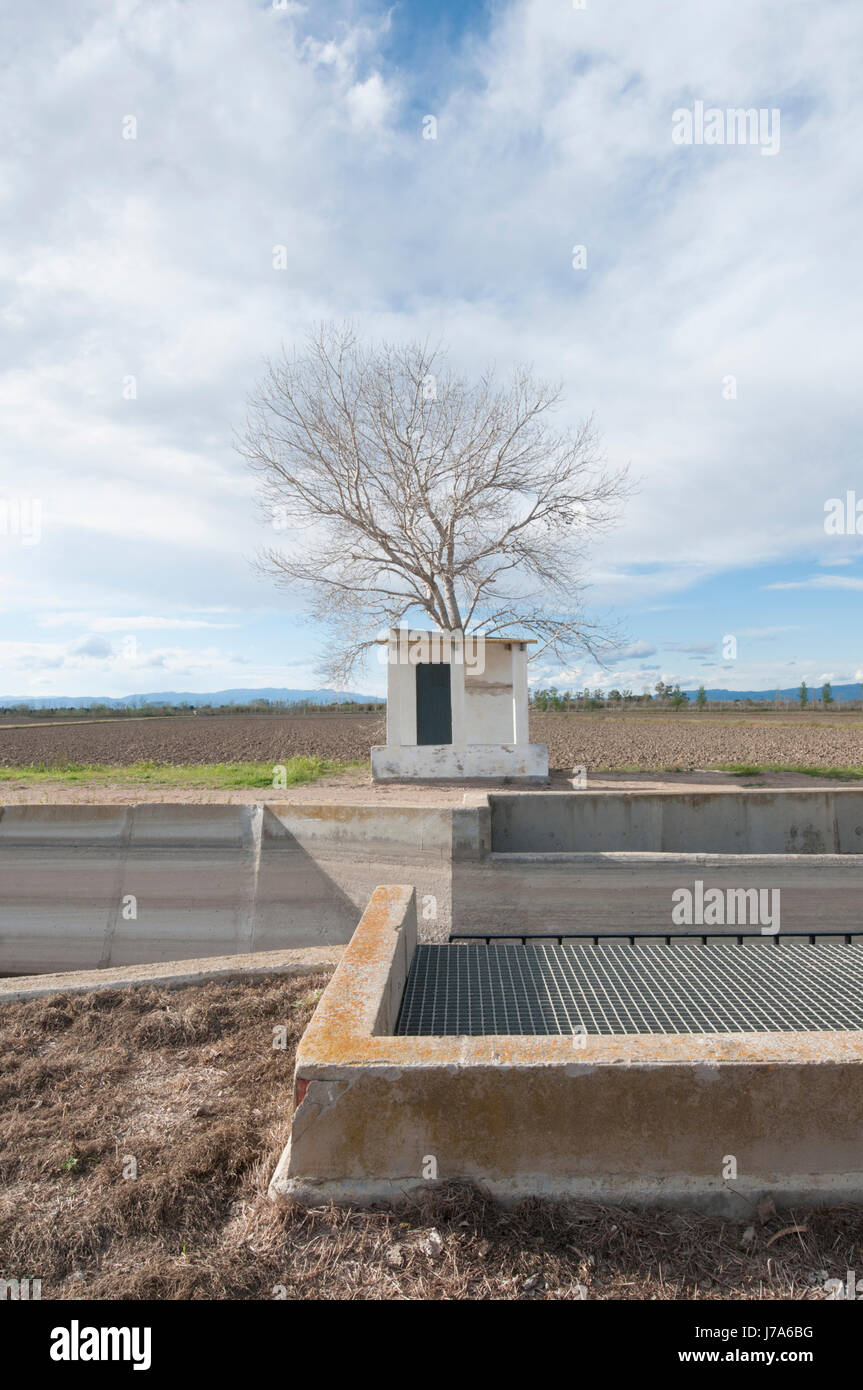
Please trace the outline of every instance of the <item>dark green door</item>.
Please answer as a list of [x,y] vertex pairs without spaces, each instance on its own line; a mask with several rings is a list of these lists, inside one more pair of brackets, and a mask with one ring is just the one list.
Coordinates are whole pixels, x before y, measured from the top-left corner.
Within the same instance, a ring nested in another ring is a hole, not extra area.
[[448,744],[452,742],[452,727],[450,665],[442,663],[419,663],[416,668],[417,722],[417,743],[427,745]]

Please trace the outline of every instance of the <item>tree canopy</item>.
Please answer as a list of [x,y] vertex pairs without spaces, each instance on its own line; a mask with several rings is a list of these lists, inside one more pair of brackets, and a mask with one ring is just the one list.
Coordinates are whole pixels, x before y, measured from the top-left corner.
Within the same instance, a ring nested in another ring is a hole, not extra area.
[[350,326],[325,324],[310,332],[304,346],[270,363],[249,407],[246,427],[239,446],[259,480],[260,497],[268,518],[286,543],[267,545],[258,559],[261,571],[307,598],[310,615],[324,623],[329,635],[324,671],[334,681],[345,682],[381,630],[425,615],[438,630],[504,636],[529,631],[540,639],[540,648],[565,661],[578,651],[599,652],[612,634],[585,614],[583,568],[588,540],[612,521],[629,489],[626,469],[610,470],[604,462],[593,420],[584,419],[575,430],[555,429],[552,416],[561,399],[560,388],[537,380],[522,367],[501,387],[491,370],[471,381],[451,370],[445,351],[421,343],[364,345]]

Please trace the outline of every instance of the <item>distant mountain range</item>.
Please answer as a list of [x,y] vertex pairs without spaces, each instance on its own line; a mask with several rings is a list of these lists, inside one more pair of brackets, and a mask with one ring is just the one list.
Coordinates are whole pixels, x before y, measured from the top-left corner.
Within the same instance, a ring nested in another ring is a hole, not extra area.
[[[777,690],[733,690],[717,688],[706,690],[707,699],[713,701],[740,701],[744,700],[767,701],[776,699]],[[831,693],[836,701],[860,700],[863,688],[860,682],[853,684],[831,684]],[[799,701],[800,684],[793,687],[780,689],[778,693],[780,699]],[[821,684],[806,682],[810,701],[820,700]],[[684,692],[690,700],[694,700],[697,690],[696,688]]]
[[[34,709],[79,709],[97,705],[113,708],[137,708],[152,705],[208,705],[213,706],[246,705],[258,700],[292,704],[307,702],[320,705],[337,704],[344,702],[385,704],[385,700],[379,696],[321,689],[302,690],[279,688],[241,688],[210,692],[161,692],[114,697],[98,696],[63,697],[59,696],[0,696],[0,707],[21,706]],[[705,690],[708,700],[719,702],[746,701],[772,701],[776,696],[776,690],[736,690],[718,688]],[[861,683],[835,685],[831,687],[834,700],[861,700]],[[780,699],[798,701],[800,685],[778,691]],[[820,685],[808,684],[810,700],[820,699]],[[692,702],[695,698],[696,689],[683,691]]]
[[246,689],[240,688],[207,693],[195,692],[161,692],[129,695],[122,697],[89,696],[71,697],[49,696],[0,696],[0,706],[24,706],[35,709],[81,709],[95,704],[114,708],[136,708],[151,705],[207,705],[216,706],[251,703],[258,700],[296,704],[303,702],[318,704],[336,704],[348,701],[359,703],[386,703],[379,696],[340,692],[325,689],[305,690],[274,688]]

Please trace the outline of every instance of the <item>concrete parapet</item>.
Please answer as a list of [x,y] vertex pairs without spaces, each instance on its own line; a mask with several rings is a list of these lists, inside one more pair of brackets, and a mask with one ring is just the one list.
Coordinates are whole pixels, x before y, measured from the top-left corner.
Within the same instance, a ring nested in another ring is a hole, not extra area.
[[724,790],[706,793],[672,792],[607,792],[537,793],[527,797],[500,793],[490,795],[493,850],[500,852],[598,852],[621,851],[667,853],[750,854],[863,854],[863,792],[853,787],[833,790]]

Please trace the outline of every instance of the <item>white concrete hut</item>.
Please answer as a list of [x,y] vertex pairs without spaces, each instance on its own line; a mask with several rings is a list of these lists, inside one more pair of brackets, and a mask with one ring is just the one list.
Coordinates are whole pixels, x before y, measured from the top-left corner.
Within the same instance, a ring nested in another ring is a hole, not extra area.
[[397,628],[380,642],[387,647],[387,744],[371,748],[373,781],[506,781],[523,784],[544,784],[548,777],[548,746],[529,742],[528,711],[527,649],[534,639],[488,637]]

